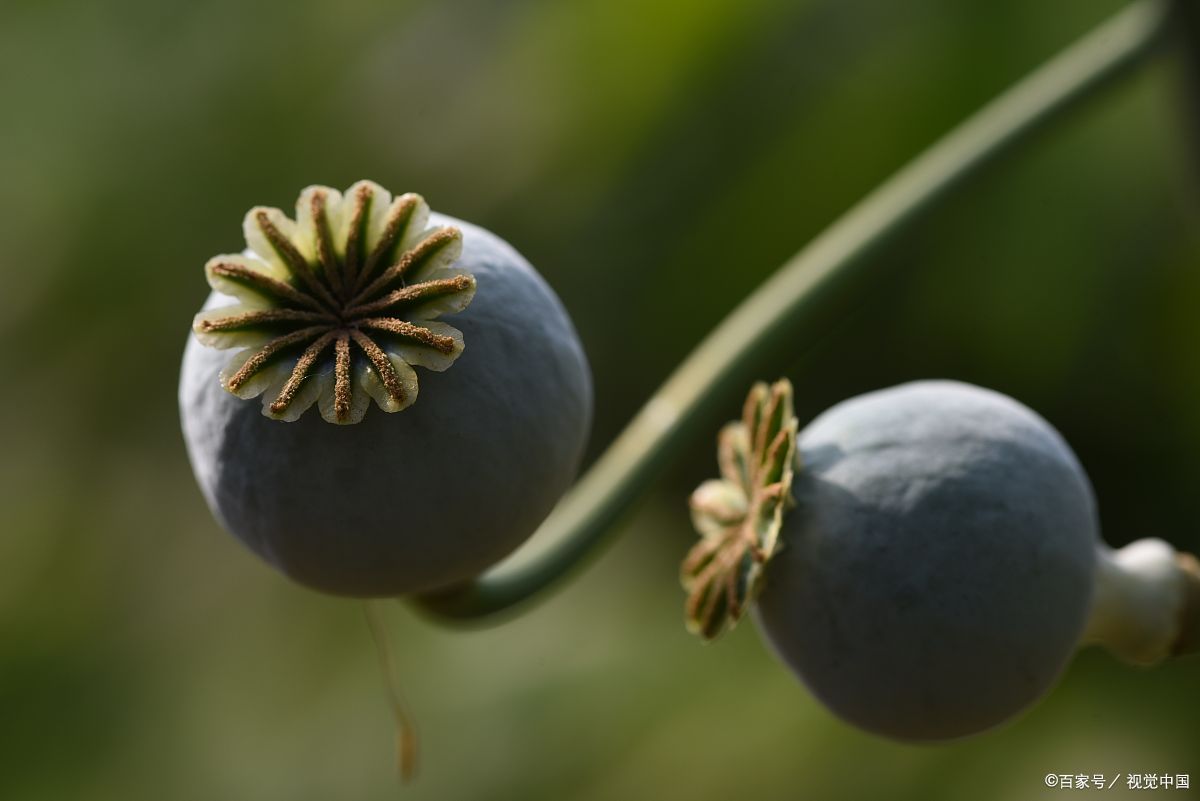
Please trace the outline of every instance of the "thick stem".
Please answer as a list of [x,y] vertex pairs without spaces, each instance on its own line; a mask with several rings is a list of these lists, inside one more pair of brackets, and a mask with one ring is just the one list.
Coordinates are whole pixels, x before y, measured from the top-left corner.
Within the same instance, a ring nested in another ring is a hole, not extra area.
[[1150,666],[1172,656],[1200,652],[1200,565],[1192,554],[1180,553],[1161,539],[1142,539],[1116,550],[1102,544],[1097,549],[1096,581],[1091,616],[1081,641],[1081,645],[1100,644],[1128,663]]
[[764,368],[762,357],[782,342],[808,342],[842,310],[853,293],[870,287],[869,259],[898,234],[916,222],[952,190],[1030,134],[1044,128],[1152,53],[1165,27],[1165,6],[1156,0],[1144,0],[1114,17],[968,119],[865,198],[791,259],[726,318],[677,369],[519,552],[472,583],[415,600],[424,610],[447,619],[486,616],[522,601],[566,574],[587,554],[691,438],[712,427],[720,412]]
[[1171,5],[1173,35],[1179,43],[1178,49],[1182,68],[1180,92],[1183,97],[1182,110],[1186,118],[1186,135],[1191,165],[1195,174],[1200,178],[1200,5],[1193,0],[1172,0]]

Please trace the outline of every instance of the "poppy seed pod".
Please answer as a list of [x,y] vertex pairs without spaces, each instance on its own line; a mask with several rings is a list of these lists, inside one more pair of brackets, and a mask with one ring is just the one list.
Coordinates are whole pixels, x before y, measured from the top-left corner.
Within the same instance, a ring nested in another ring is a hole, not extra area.
[[246,218],[247,254],[215,258],[206,269],[214,291],[197,319],[185,350],[180,385],[180,404],[184,436],[197,480],[217,521],[255,552],[299,583],[333,594],[367,597],[421,593],[468,580],[515,549],[536,528],[574,478],[590,424],[592,398],[589,369],[572,323],[549,286],[513,248],[485,229],[430,212],[415,194],[395,198],[373,183],[360,182],[345,193],[313,186],[300,195],[295,222],[273,209],[254,209]]
[[1071,450],[1050,424],[1013,399],[985,389],[945,380],[907,384],[845,401],[821,415],[801,432],[797,446],[804,466],[793,486],[797,506],[780,535],[786,546],[772,564],[756,609],[758,623],[778,654],[822,701],[844,718],[868,730],[897,738],[921,740],[952,738],[985,730],[1024,710],[1051,687],[1078,647],[1089,613],[1099,531],[1091,486]]
[[[727,535],[712,564],[742,541],[744,557],[724,559],[733,569],[704,572],[698,562],[685,563],[685,584],[690,576],[689,615],[697,629],[716,635],[722,625],[712,619],[732,609],[734,620],[761,584],[754,617],[775,652],[819,699],[839,716],[869,731],[902,740],[940,740],[987,730],[1025,709],[1051,688],[1080,643],[1092,603],[1099,537],[1096,509],[1089,481],[1069,447],[1052,427],[1028,408],[996,392],[952,381],[920,381],[850,399],[823,413],[799,433],[784,476],[790,402],[771,404],[764,389],[741,425],[752,448],[726,448],[744,457],[722,459],[726,490],[738,484],[738,469],[726,471],[724,464],[749,465],[740,484],[750,488],[721,504],[714,482],[693,496],[693,514],[714,530],[714,521],[736,521],[743,535]],[[763,508],[790,507],[773,532]]]

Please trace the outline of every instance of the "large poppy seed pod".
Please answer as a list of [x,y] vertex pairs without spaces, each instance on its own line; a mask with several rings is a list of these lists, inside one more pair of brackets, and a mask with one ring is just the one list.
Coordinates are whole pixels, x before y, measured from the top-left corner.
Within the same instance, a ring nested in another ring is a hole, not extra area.
[[846,720],[882,735],[919,740],[951,738],[991,728],[1028,707],[1052,686],[1078,647],[1089,613],[1099,530],[1090,482],[1069,447],[1048,423],[1015,400],[988,390],[950,381],[925,381],[863,395],[834,406],[801,431],[797,445],[803,467],[793,486],[796,507],[779,534],[785,545],[772,565],[757,606],[758,622],[774,649],[820,699]]
[[346,192],[312,186],[301,195],[294,222],[275,209],[253,209],[246,221],[248,252],[211,260],[206,271],[215,290],[198,316],[182,362],[180,404],[185,441],[200,488],[219,523],[261,556],[301,584],[335,594],[368,597],[421,593],[470,579],[512,551],[536,528],[574,478],[589,429],[592,397],[588,367],[577,335],[559,300],[535,270],[507,243],[477,226],[430,212],[415,194],[395,198],[373,183],[361,182]]
[[[723,446],[723,481],[702,486],[693,498],[693,513],[713,531],[725,520],[724,546],[707,548],[730,567],[705,572],[692,556],[689,610],[695,628],[715,635],[759,588],[755,618],[775,652],[819,698],[842,718],[875,733],[907,740],[935,740],[971,734],[994,726],[1025,709],[1051,687],[1081,641],[1091,606],[1099,532],[1092,490],[1082,468],[1058,432],[1028,408],[996,392],[952,381],[921,381],[853,398],[826,411],[799,433],[794,464],[786,446],[790,400],[778,411],[747,415],[740,435],[751,447]],[[774,530],[763,507],[791,505]],[[739,559],[729,558],[736,542],[748,543]],[[774,395],[788,395],[790,388],[777,385]],[[721,499],[722,488],[735,502]]]

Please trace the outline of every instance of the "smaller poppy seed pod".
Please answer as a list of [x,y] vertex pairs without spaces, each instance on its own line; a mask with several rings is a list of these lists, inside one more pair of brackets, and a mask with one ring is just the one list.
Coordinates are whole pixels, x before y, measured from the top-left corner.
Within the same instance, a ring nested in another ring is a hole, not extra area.
[[990,729],[1029,707],[1053,685],[1081,643],[1102,642],[1127,661],[1145,664],[1195,647],[1200,631],[1200,572],[1192,558],[1157,540],[1143,540],[1116,552],[1101,543],[1091,483],[1066,442],[1047,422],[1023,405],[996,392],[953,381],[920,381],[852,398],[823,413],[796,435],[788,382],[754,388],[741,421],[723,430],[719,450],[723,479],[704,483],[692,497],[692,513],[702,537],[683,564],[689,627],[710,639],[737,620],[756,597],[755,619],[776,654],[820,700],[842,718],[868,731],[906,741],[945,740]]
[[343,193],[326,187],[309,187],[300,196],[294,221],[276,209],[253,209],[246,218],[247,253],[215,257],[205,268],[214,291],[196,319],[184,353],[179,396],[184,437],[198,483],[217,521],[258,554],[297,582],[329,593],[362,597],[404,595],[431,591],[470,579],[512,551],[533,532],[574,478],[590,424],[592,396],[588,364],[569,317],[546,282],[511,246],[482,228],[431,212],[417,195],[398,196],[364,180]]

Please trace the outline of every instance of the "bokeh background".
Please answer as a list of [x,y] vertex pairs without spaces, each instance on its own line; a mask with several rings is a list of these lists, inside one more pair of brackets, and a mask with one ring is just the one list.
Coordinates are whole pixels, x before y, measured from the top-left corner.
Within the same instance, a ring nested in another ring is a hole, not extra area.
[[[1149,672],[1122,667],[1103,653],[1083,653],[1054,693],[1016,723],[949,746],[903,746],[862,734],[830,717],[769,655],[749,624],[708,648],[683,632],[675,565],[692,540],[684,504],[689,489],[713,471],[711,438],[702,438],[652,490],[590,570],[543,604],[496,628],[441,630],[398,604],[386,609],[401,678],[424,741],[421,780],[401,789],[394,775],[391,717],[361,605],[296,588],[247,553],[213,523],[191,478],[178,429],[175,390],[183,338],[206,292],[201,267],[209,255],[240,249],[240,216],[254,203],[290,207],[301,186],[369,177],[501,233],[537,264],[571,310],[594,367],[597,409],[592,458],[703,334],[794,250],[946,128],[1120,6],[1118,0],[959,2],[955,0],[697,0],[214,2],[7,0],[0,7],[0,799],[581,799],[1025,799],[1044,795],[1044,773],[1185,772],[1200,787],[1200,663],[1193,657]],[[764,378],[786,373],[796,382],[801,420],[852,394],[918,377],[954,377],[1001,389],[1039,410],[1063,431],[1092,475],[1110,543],[1156,534],[1196,550],[1200,433],[1200,246],[1195,153],[1185,125],[1180,63],[1166,56],[984,176],[888,250],[878,286],[820,340],[796,343]]]

